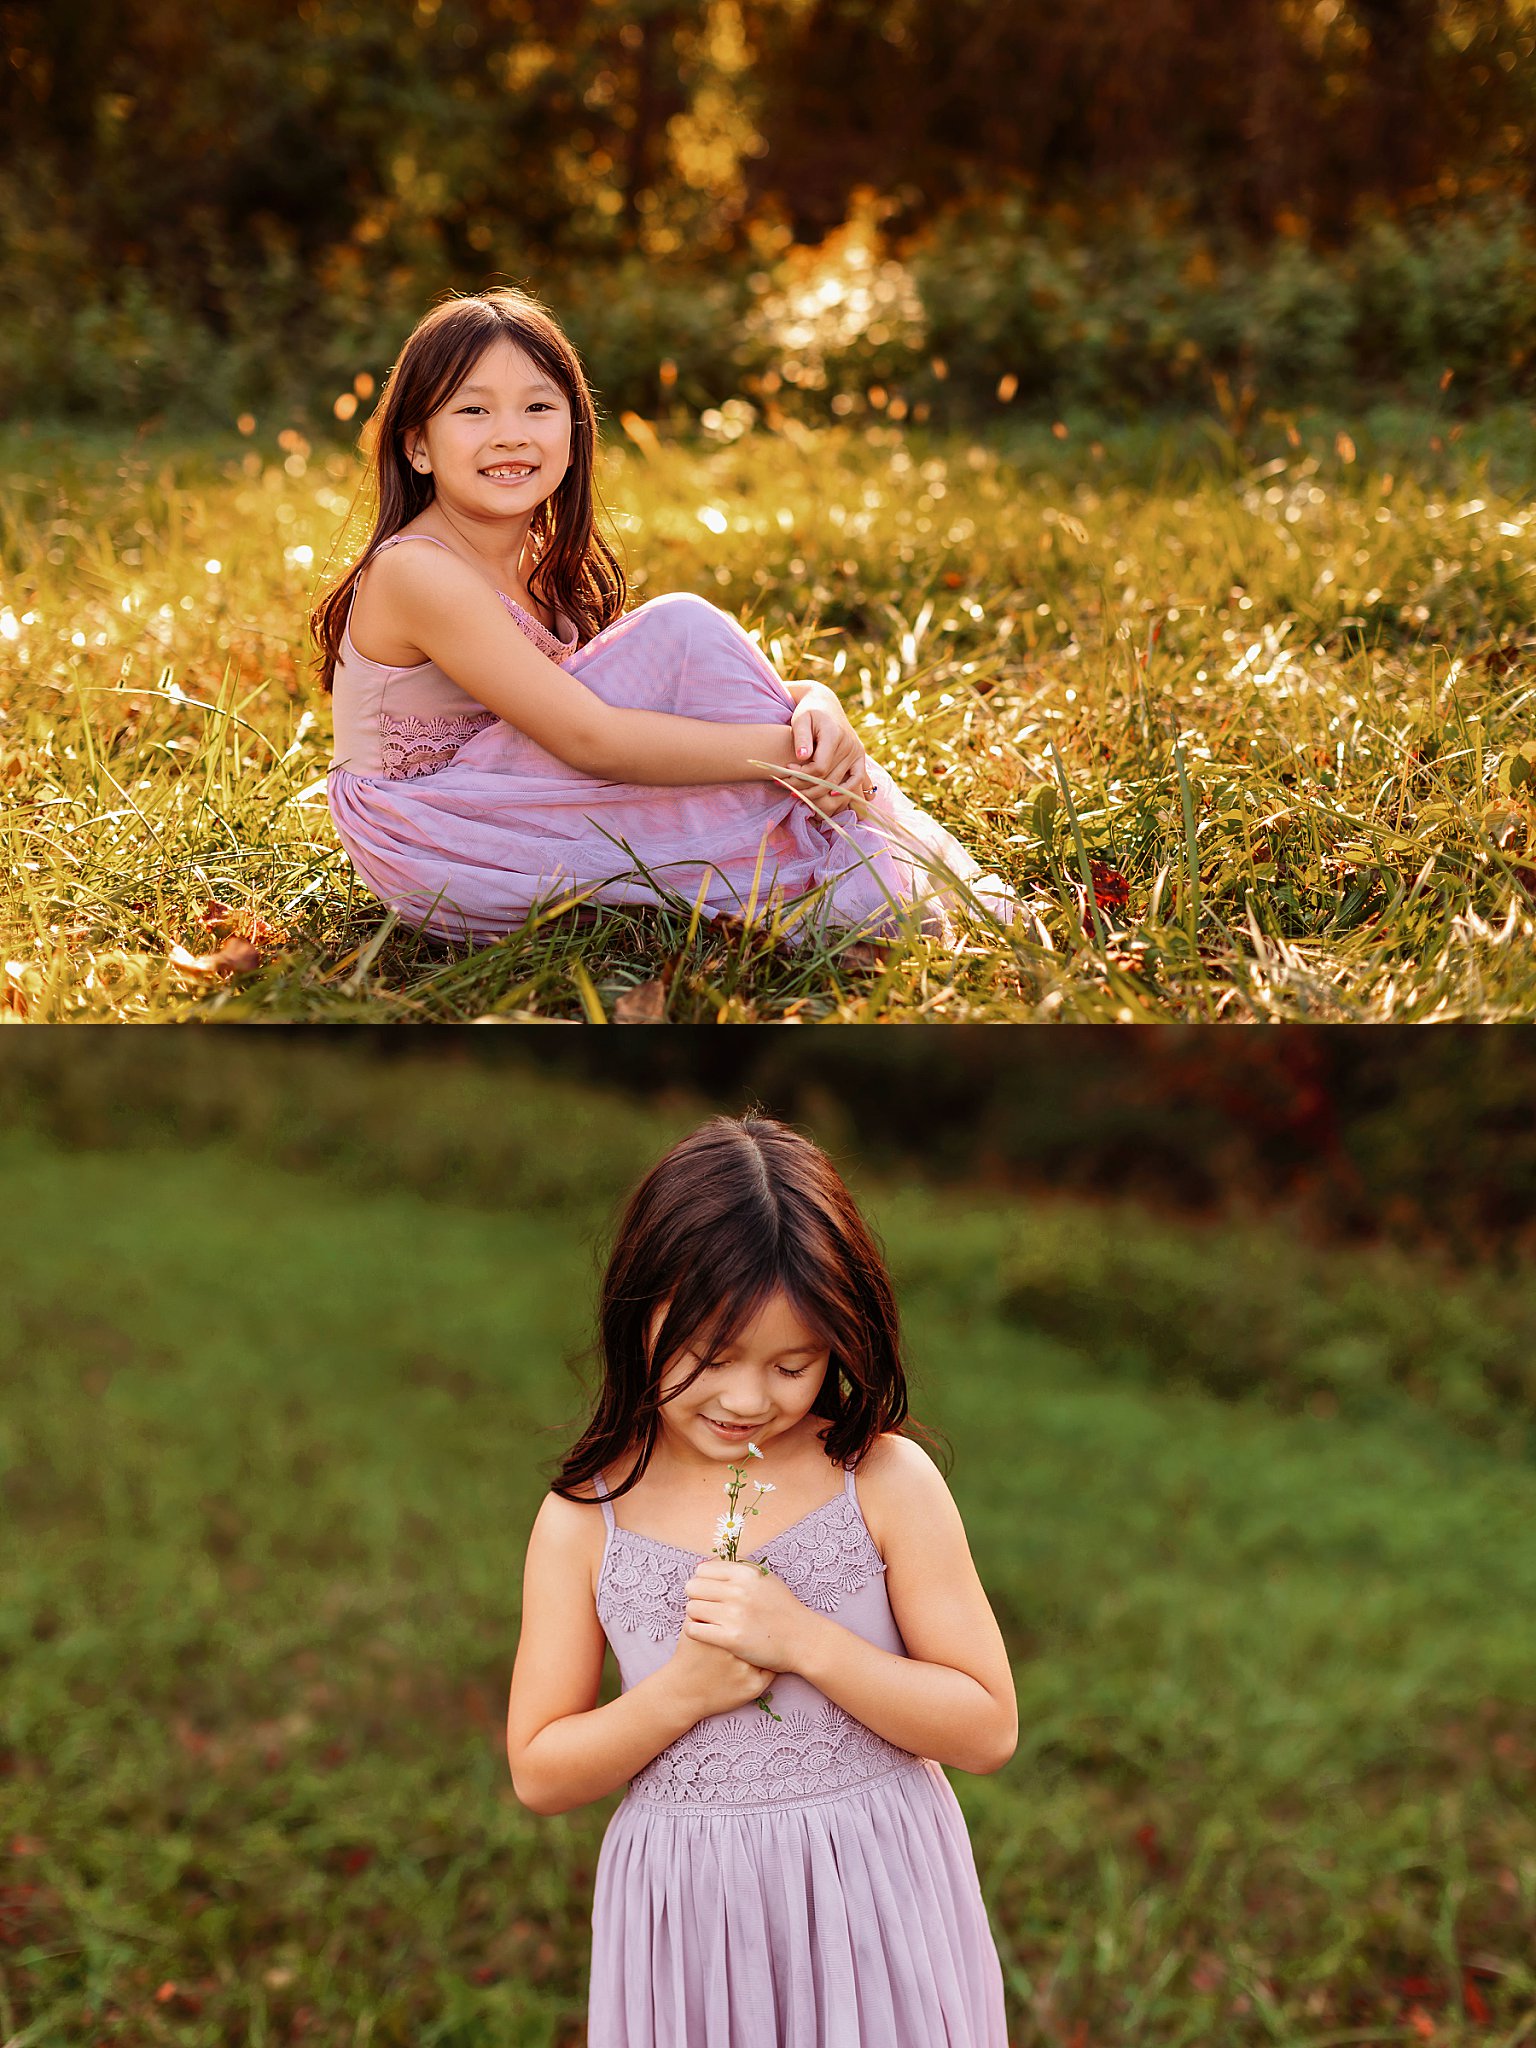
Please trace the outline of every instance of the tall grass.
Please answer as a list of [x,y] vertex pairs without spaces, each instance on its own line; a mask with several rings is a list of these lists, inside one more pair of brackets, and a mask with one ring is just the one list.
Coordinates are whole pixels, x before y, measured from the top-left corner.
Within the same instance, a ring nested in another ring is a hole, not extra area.
[[[654,1122],[575,1091],[559,1098],[580,1170],[491,1212],[326,1170],[286,1171],[235,1145],[73,1153],[23,1132],[5,1142],[6,1183],[25,1193],[0,1246],[7,1319],[0,1454],[9,1554],[0,1611],[0,1754],[9,1858],[0,1880],[0,2039],[30,2048],[326,2041],[384,2048],[577,2048],[582,2022],[593,1866],[610,1802],[550,1822],[513,1800],[502,1748],[523,1539],[580,1402],[561,1360],[584,1340],[607,1147],[654,1146]],[[1536,1885],[1526,1797],[1536,1746],[1528,1679],[1536,1473],[1513,1442],[1451,1431],[1409,1390],[1364,1409],[1276,1409],[1264,1370],[1215,1399],[1020,1323],[1018,1243],[1071,1215],[881,1185],[866,1192],[889,1246],[912,1337],[915,1412],[953,1442],[952,1483],[1013,1656],[1023,1731],[1016,1759],[992,1779],[957,1778],[1006,1975],[1013,2041],[1062,2048],[1204,2048],[1204,2044],[1527,2043],[1536,1999],[1529,1940]],[[1221,1238],[1169,1226],[1162,1254],[1216,1296],[1225,1271]],[[503,1077],[507,1130],[549,1121],[545,1079]],[[1401,1277],[1428,1302],[1437,1280]]]
[[955,948],[917,939],[888,950],[831,941],[788,951],[770,929],[699,925],[683,911],[550,916],[478,952],[430,945],[399,926],[354,881],[323,807],[329,712],[307,669],[301,620],[354,501],[356,461],[288,432],[283,448],[8,434],[0,512],[6,968],[12,1013],[38,1019],[497,1020],[657,1017],[674,1021],[1508,1019],[1536,1014],[1533,693],[1531,419],[1506,411],[1463,429],[1427,414],[1376,413],[1364,422],[1196,420],[1151,429],[1023,428],[988,443],[928,437],[891,425],[769,432],[725,411],[711,438],[610,445],[604,474],[640,595],[690,587],[751,621],[786,673],[832,681],[875,756],[1021,892],[1026,915],[1010,933],[973,920]]

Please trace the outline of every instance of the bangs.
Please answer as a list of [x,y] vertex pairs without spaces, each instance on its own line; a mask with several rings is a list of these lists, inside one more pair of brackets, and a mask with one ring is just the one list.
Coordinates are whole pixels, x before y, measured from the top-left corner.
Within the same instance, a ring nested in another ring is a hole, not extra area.
[[443,407],[487,352],[502,340],[511,343],[560,389],[576,414],[582,413],[583,382],[576,359],[561,346],[558,328],[534,306],[509,303],[492,297],[452,300],[426,319],[408,345],[416,388],[410,393],[409,414],[397,422],[404,431],[420,425]]
[[580,413],[584,380],[579,373],[579,366],[539,324],[503,312],[501,319],[501,336],[523,352],[561,391],[573,409],[573,416]]
[[809,1329],[833,1350],[837,1343],[829,1303],[816,1299],[821,1290],[804,1286],[802,1277],[788,1270],[766,1245],[761,1256],[744,1265],[737,1261],[730,1273],[712,1269],[707,1257],[691,1263],[669,1294],[664,1290],[655,1306],[667,1305],[648,1358],[650,1382],[653,1392],[672,1365],[684,1354],[693,1353],[699,1363],[668,1399],[685,1389],[717,1350],[730,1343],[776,1294],[782,1294]]
[[396,422],[403,432],[422,425],[444,405],[503,333],[501,323],[484,308],[472,302],[459,302],[450,307],[436,326],[423,326],[412,339],[417,357],[409,366],[420,379],[402,411],[410,413]]

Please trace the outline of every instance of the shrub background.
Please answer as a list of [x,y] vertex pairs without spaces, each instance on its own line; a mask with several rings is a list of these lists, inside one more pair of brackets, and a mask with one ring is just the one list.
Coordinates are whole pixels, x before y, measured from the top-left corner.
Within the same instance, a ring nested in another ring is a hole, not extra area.
[[1535,338],[1529,133],[1536,108],[1536,39],[1526,12],[1459,1],[1113,0],[1071,11],[1034,0],[627,1],[575,11],[546,0],[254,0],[256,4],[17,0],[0,15],[0,382],[12,410],[119,418],[162,413],[225,423],[249,407],[313,418],[381,374],[431,296],[507,276],[541,291],[570,323],[610,410],[853,401],[951,415],[1006,401],[1055,407],[1327,402],[1366,384],[1423,394],[1449,370],[1459,399],[1529,391]]

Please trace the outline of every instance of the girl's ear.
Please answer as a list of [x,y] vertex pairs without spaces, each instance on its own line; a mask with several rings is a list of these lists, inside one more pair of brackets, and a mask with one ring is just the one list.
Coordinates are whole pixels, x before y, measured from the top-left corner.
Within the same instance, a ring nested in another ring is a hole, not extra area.
[[418,435],[405,443],[405,452],[408,460],[413,468],[422,474],[430,474],[430,461]]

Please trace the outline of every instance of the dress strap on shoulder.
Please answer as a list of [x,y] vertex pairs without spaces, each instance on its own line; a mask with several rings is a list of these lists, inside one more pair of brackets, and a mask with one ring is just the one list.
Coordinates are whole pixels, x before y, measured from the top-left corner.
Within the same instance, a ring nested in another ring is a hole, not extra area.
[[845,1470],[845,1494],[856,1501],[857,1497],[854,1470],[852,1466],[847,1466]]
[[[357,573],[348,601],[344,631],[350,637],[350,620],[361,585],[361,576],[378,556],[397,544],[414,540],[424,540],[451,553],[455,551],[433,536],[422,534],[410,534],[400,533],[388,537],[375,548],[365,564]],[[358,653],[354,643],[353,652]]]
[[615,1527],[615,1519],[609,1497],[609,1491],[603,1476],[600,1472],[594,1475],[594,1483],[603,1512],[607,1530],[611,1533]]
[[448,552],[456,552],[446,544],[432,535],[420,534],[398,533],[383,540],[374,551],[374,557],[388,549],[403,542],[416,541],[425,541],[430,544],[438,546]]

